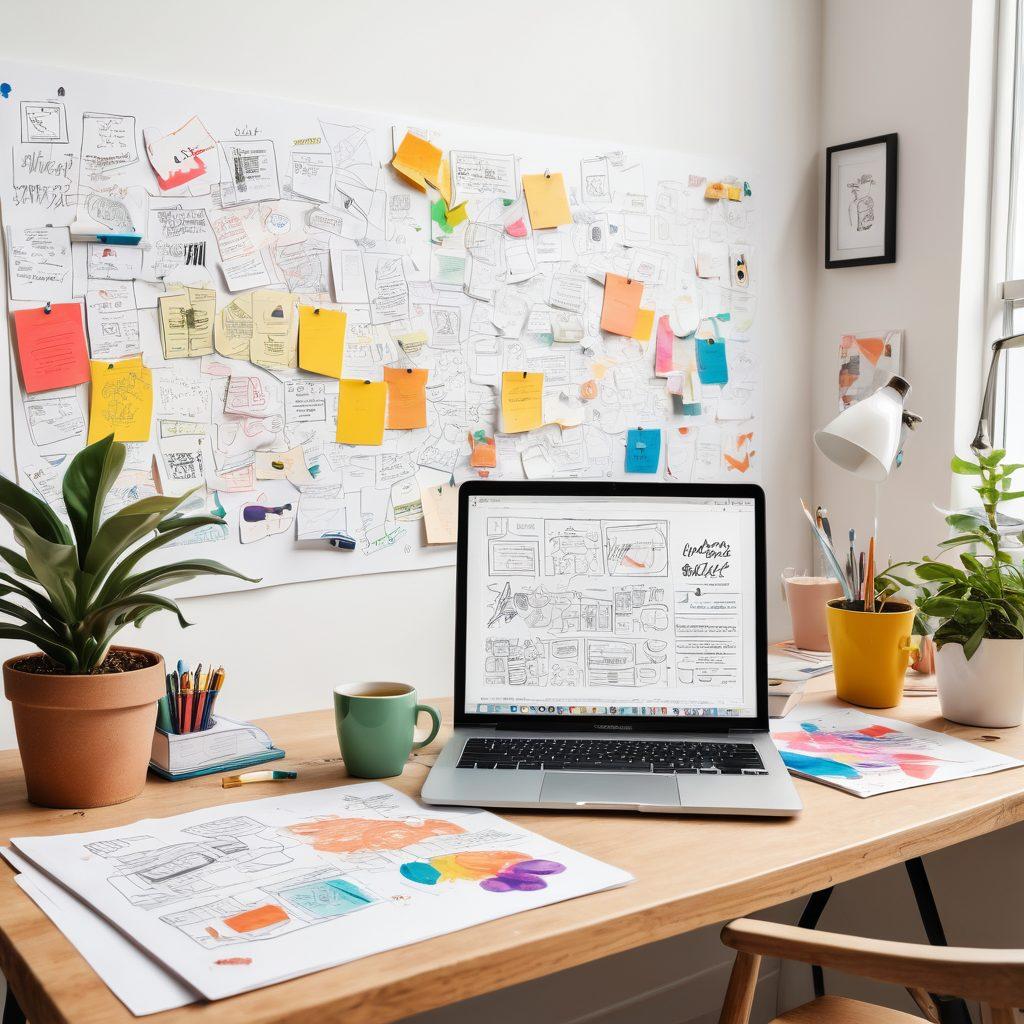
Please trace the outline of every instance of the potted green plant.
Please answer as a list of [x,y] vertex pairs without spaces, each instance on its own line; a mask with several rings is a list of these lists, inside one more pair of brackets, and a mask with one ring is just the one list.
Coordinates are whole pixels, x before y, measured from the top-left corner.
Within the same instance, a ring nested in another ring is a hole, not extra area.
[[166,691],[162,658],[155,652],[111,645],[116,634],[131,622],[138,626],[150,615],[163,609],[174,613],[183,627],[188,625],[175,601],[154,592],[202,575],[222,575],[257,582],[217,562],[198,559],[139,569],[139,565],[149,554],[199,528],[222,521],[213,515],[182,515],[176,511],[188,497],[151,496],[135,502],[104,518],[103,505],[123,466],[127,449],[109,436],[86,447],[71,462],[63,478],[63,495],[71,528],[43,501],[0,475],[0,513],[9,523],[22,553],[0,545],[0,559],[10,571],[0,573],[0,615],[0,638],[26,641],[36,652],[9,658],[3,666],[5,696],[12,702],[16,732],[30,801],[44,806],[81,808],[118,803],[135,797],[144,786],[159,698]]
[[[978,477],[974,488],[982,502],[980,508],[950,514],[945,517],[954,534],[940,545],[945,551],[959,551],[959,566],[927,557],[920,562],[898,562],[879,575],[876,590],[885,596],[905,587],[917,591],[915,632],[932,635],[935,644],[936,684],[943,717],[965,724],[989,728],[1017,726],[1024,720],[1024,574],[1005,547],[1005,521],[999,518],[999,504],[1024,496],[1024,491],[1012,491],[1012,474],[1024,465],[1004,463],[1005,450],[977,453],[976,462],[954,456],[951,467],[956,474]],[[910,580],[904,568],[909,568],[917,579]]]

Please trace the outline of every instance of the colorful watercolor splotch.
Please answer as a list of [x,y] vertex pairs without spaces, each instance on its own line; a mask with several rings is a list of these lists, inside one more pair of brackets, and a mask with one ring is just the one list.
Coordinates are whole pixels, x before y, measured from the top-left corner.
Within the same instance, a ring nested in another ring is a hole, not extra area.
[[824,730],[812,722],[801,722],[799,731],[774,733],[773,738],[784,747],[781,752],[784,763],[789,768],[814,777],[840,779],[859,779],[873,770],[896,768],[912,779],[928,780],[944,765],[950,762],[931,754],[907,749],[914,741],[898,730],[879,725],[873,725],[857,730]]
[[465,830],[455,823],[439,819],[409,819],[405,820],[353,818],[330,816],[289,826],[287,831],[307,842],[316,850],[332,853],[353,853],[365,851],[395,851],[432,837],[461,834]]
[[460,880],[477,882],[480,888],[490,892],[535,891],[548,887],[544,876],[554,875],[565,871],[565,865],[551,860],[535,859],[516,851],[466,851],[460,853],[436,856],[425,860],[412,861],[401,865],[400,872],[406,879],[424,885],[455,882]]

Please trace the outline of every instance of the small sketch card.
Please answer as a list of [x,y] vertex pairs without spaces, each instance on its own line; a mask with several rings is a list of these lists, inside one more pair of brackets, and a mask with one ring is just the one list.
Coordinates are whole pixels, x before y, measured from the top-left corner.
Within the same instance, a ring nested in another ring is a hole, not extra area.
[[770,723],[772,737],[792,774],[838,788],[862,797],[903,790],[933,783],[977,776],[1021,766],[1022,762],[963,740],[895,720],[830,705],[801,703],[791,714]]
[[633,878],[626,872],[572,850],[482,810],[431,808],[381,783],[366,783],[215,807],[96,832],[11,840],[18,853],[85,903],[146,952],[210,1000],[225,997],[524,911],[626,884]]

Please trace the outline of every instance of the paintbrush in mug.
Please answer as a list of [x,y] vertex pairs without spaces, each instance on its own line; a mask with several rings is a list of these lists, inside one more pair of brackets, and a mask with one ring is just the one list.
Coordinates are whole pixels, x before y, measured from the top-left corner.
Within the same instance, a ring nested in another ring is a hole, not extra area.
[[830,572],[840,583],[846,599],[852,601],[854,597],[850,584],[844,573],[835,553],[824,534],[817,526],[814,517],[805,501],[801,498],[801,506],[815,536],[818,541]]

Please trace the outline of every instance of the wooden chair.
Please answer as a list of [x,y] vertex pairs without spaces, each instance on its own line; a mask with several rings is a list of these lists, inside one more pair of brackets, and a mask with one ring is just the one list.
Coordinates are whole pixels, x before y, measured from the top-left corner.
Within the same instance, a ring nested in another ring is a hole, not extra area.
[[[1013,1007],[1024,1006],[1024,951],[936,946],[877,940],[743,918],[724,926],[721,940],[737,952],[719,1024],[748,1024],[761,958],[767,956],[820,965],[847,973],[905,986],[926,1015],[935,1020],[929,993],[977,1000],[990,1007],[992,1024],[1014,1024]],[[921,1017],[851,999],[823,995],[774,1019],[776,1024],[920,1024]]]

